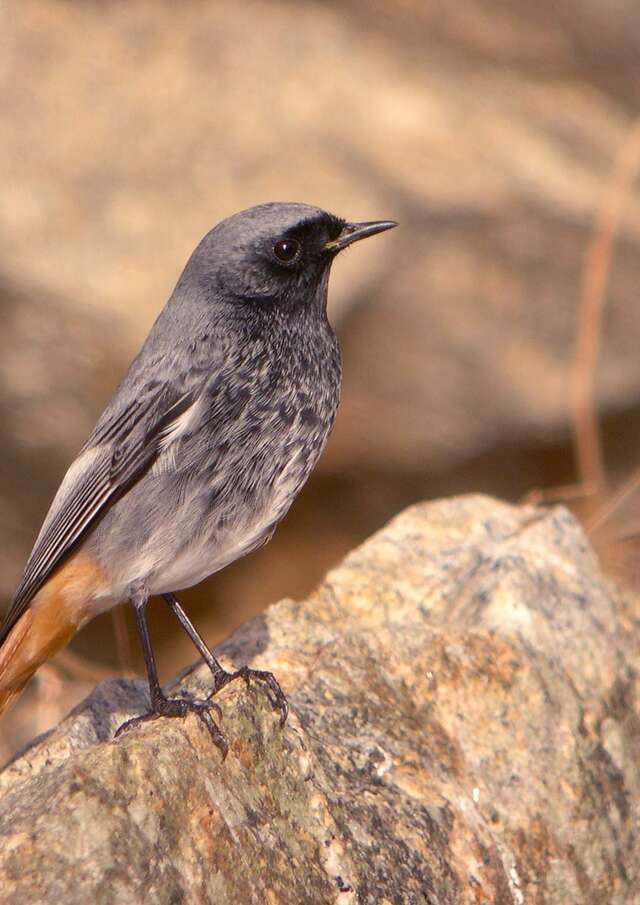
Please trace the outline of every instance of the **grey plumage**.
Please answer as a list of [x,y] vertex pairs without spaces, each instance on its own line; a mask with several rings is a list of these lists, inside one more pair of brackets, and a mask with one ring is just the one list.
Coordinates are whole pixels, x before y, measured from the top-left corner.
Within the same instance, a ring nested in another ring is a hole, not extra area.
[[208,233],[193,252],[170,298],[76,461],[71,465],[49,511],[0,634],[2,641],[55,569],[79,545],[95,561],[106,580],[89,605],[90,617],[125,598],[145,599],[192,585],[267,541],[307,479],[322,450],[333,423],[339,399],[341,370],[338,343],[326,315],[328,275],[335,254],[353,241],[394,225],[390,221],[352,225],[315,207],[301,204],[265,204],[228,218]]

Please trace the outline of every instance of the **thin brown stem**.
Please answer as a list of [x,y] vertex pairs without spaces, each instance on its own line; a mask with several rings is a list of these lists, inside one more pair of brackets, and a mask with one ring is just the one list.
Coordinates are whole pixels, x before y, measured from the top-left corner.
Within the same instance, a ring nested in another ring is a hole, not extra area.
[[576,457],[579,480],[583,485],[604,490],[606,478],[603,461],[595,390],[597,365],[600,348],[603,314],[606,298],[606,287],[611,265],[614,243],[631,189],[640,168],[640,118],[632,128],[617,156],[604,198],[586,254],[583,270],[572,382],[572,402]]
[[634,470],[629,478],[595,514],[593,518],[587,522],[585,528],[589,536],[593,534],[606,523],[613,513],[634,493],[640,488],[640,468]]

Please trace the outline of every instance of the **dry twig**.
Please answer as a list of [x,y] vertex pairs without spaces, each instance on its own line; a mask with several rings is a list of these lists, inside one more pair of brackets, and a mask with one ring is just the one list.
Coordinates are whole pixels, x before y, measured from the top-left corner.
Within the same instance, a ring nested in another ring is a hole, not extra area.
[[585,495],[592,494],[601,495],[607,487],[598,419],[596,392],[596,373],[601,341],[603,312],[606,300],[606,288],[610,270],[615,240],[632,187],[640,169],[640,118],[634,125],[618,153],[585,257],[583,270],[572,380],[572,405],[575,451],[579,482]]

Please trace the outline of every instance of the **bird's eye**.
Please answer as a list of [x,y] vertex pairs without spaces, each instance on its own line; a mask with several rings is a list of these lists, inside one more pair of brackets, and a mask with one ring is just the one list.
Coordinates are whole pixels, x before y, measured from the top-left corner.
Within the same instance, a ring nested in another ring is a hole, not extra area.
[[277,240],[273,247],[273,252],[276,258],[280,263],[289,264],[293,263],[299,255],[300,251],[300,242],[291,238]]

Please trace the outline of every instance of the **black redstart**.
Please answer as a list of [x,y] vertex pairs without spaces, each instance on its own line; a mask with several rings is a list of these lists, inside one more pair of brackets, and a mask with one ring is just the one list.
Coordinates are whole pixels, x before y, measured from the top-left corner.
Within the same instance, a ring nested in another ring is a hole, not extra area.
[[162,595],[210,668],[214,678],[213,694],[238,677],[264,682],[272,705],[286,720],[287,702],[273,674],[244,668],[230,674],[223,669],[189,621],[172,592],[193,585],[268,541],[304,484],[320,454],[331,429],[339,401],[341,368],[338,344],[326,314],[328,278],[336,254],[354,242],[397,225],[391,221],[348,223],[311,205],[272,202],[252,208],[222,221],[204,237],[189,259],[172,294],[89,439],[65,475],[40,532],[0,634],[0,713],[18,693],[38,667],[94,616],[127,599],[133,605],[149,680],[151,711],[124,724],[121,729],[153,716],[182,716],[191,710],[199,715],[224,753],[227,745],[210,713],[212,701],[167,698],[160,687],[146,620],[146,606],[151,595]]

